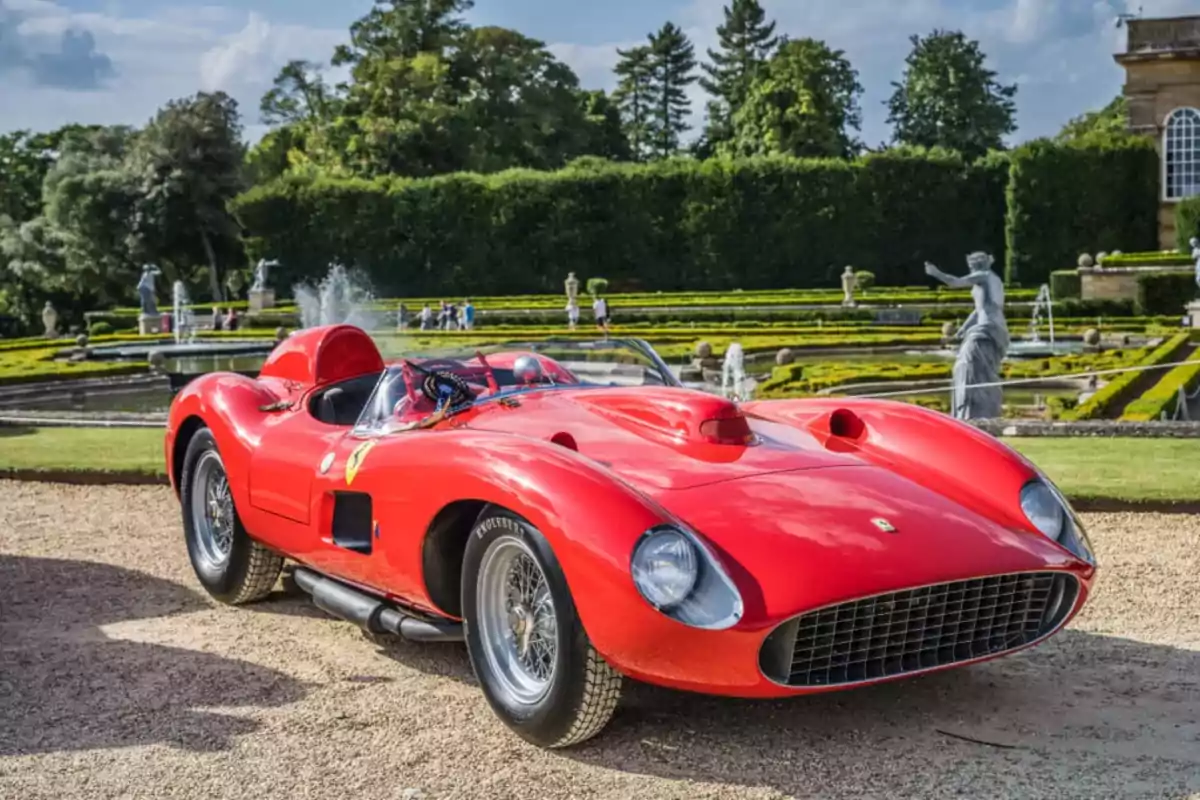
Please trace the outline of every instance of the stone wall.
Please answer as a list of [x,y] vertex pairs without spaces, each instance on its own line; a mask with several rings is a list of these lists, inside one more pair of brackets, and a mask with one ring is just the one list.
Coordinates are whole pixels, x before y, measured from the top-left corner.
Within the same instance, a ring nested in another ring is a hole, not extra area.
[[1142,268],[1120,268],[1099,270],[1094,268],[1079,268],[1081,282],[1081,300],[1130,300],[1137,298],[1137,277],[1149,271],[1159,271]]

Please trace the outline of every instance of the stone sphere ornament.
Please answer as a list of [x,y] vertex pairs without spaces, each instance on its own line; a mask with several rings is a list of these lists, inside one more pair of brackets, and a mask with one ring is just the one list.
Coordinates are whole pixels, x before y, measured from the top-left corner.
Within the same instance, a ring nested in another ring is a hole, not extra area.
[[1095,328],[1088,328],[1083,335],[1083,340],[1086,345],[1094,347],[1099,345],[1101,336],[1099,331]]
[[1090,268],[1094,266],[1095,262],[1093,258],[1090,254],[1084,253],[1079,256],[1077,263],[1080,268]]
[[709,359],[712,355],[712,348],[711,344],[705,341],[700,341],[695,346],[695,354],[698,359]]
[[149,363],[152,369],[161,372],[165,364],[165,355],[160,351],[153,351],[149,357]]
[[777,365],[782,366],[788,365],[794,362],[795,359],[793,351],[789,348],[782,348],[777,352],[775,360]]

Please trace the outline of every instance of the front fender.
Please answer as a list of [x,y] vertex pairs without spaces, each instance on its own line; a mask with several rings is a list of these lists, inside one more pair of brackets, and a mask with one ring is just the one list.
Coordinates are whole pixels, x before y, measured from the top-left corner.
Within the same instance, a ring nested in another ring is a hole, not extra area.
[[939,412],[902,402],[852,398],[814,398],[746,403],[743,407],[747,414],[760,419],[802,429],[830,451],[856,455],[868,463],[883,466],[923,486],[972,509],[1005,526],[1028,531],[1035,530],[1019,508],[1020,489],[1039,472],[1026,458],[990,434]]

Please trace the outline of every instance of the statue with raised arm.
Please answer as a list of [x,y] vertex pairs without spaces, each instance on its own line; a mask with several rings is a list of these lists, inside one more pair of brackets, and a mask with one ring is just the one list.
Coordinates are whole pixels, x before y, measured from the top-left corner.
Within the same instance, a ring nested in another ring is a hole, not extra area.
[[137,288],[140,300],[140,310],[143,315],[152,316],[157,316],[159,313],[157,308],[155,292],[155,277],[161,273],[157,266],[150,264],[145,264]]
[[954,288],[970,288],[975,308],[954,336],[961,344],[953,371],[952,400],[951,404],[953,417],[962,420],[998,418],[1002,416],[1003,398],[1001,386],[980,386],[1000,381],[1001,366],[1009,346],[1009,334],[1004,314],[1004,282],[992,271],[993,257],[979,251],[968,256],[969,273],[962,277],[948,274],[926,262],[926,273]]
[[1192,255],[1195,266],[1195,279],[1198,289],[1200,289],[1200,240],[1194,237],[1189,242],[1192,248]]
[[251,291],[261,291],[267,288],[269,269],[272,267],[278,266],[279,262],[273,259],[269,261],[265,259],[260,259],[255,268],[253,285],[251,287]]

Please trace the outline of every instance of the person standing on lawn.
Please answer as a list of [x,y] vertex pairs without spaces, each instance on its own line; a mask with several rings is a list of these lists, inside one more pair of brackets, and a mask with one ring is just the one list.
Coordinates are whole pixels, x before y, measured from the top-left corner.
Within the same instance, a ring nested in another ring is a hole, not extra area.
[[461,311],[461,327],[466,330],[470,330],[474,328],[475,309],[469,298],[465,298]]
[[580,309],[576,298],[573,297],[568,300],[566,307],[569,329],[573,331],[576,329],[580,315]]
[[601,295],[597,294],[592,306],[597,326],[603,331],[605,338],[608,338],[608,306],[607,302]]

